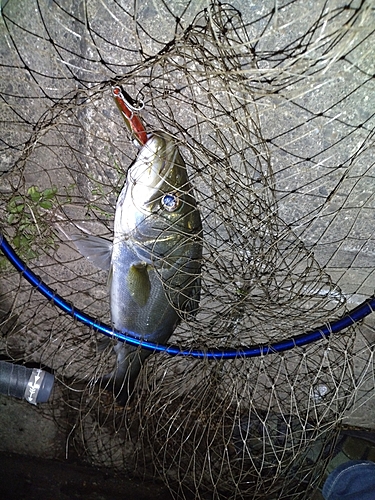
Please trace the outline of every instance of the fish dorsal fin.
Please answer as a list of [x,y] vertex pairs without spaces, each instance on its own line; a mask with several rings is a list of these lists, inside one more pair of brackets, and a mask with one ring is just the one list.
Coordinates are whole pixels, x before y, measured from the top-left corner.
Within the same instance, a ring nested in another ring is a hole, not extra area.
[[72,234],[70,237],[80,253],[90,261],[94,265],[100,269],[108,271],[110,269],[112,250],[112,242],[106,239],[97,236]]
[[136,303],[141,307],[145,306],[149,298],[151,289],[151,284],[148,269],[149,266],[144,262],[140,262],[131,265],[128,272],[127,279],[127,284],[128,290],[131,296]]

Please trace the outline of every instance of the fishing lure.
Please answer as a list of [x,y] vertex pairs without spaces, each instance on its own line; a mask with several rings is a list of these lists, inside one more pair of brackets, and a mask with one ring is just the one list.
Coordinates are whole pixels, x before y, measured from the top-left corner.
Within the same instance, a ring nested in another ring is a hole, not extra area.
[[112,93],[116,103],[121,113],[130,132],[133,134],[141,146],[145,145],[148,139],[146,131],[140,119],[136,113],[143,108],[143,104],[138,107],[134,106],[134,102],[126,92],[119,86],[113,86],[112,89]]

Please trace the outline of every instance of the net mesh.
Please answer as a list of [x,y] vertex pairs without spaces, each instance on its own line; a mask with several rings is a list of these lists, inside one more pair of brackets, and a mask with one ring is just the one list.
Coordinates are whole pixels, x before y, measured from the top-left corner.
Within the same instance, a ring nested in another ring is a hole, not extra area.
[[[129,95],[144,106],[140,116],[148,132],[162,129],[174,137],[185,161],[202,218],[203,230],[202,288],[198,315],[184,319],[171,337],[172,344],[190,348],[238,348],[279,341],[325,325],[374,294],[374,109],[374,8],[371,1],[298,1],[225,3],[200,1],[142,2],[102,0],[76,2],[62,0],[23,2],[11,0],[1,2],[1,107],[3,122],[0,189],[2,230],[21,258],[53,289],[83,311],[110,324],[107,273],[92,266],[58,228],[76,228],[111,239],[116,201],[137,151],[111,96],[111,85],[120,83]],[[139,475],[161,477],[177,498],[309,498],[320,481],[341,422],[361,407],[373,390],[374,318],[313,344],[253,359],[211,360],[155,354],[149,357],[138,377],[135,396],[124,409],[96,382],[116,364],[112,345],[100,347],[102,336],[75,322],[42,297],[1,257],[1,353],[12,359],[37,362],[52,368],[59,383],[50,406],[67,435],[67,450],[74,449],[93,464],[109,466]]]

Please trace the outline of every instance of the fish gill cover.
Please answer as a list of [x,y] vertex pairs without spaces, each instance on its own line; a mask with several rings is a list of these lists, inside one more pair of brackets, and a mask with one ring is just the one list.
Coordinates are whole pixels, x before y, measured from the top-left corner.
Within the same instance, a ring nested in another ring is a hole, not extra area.
[[[374,81],[375,59],[374,8],[371,1],[267,1],[226,3],[199,1],[21,1],[10,0],[1,2],[1,210],[2,231],[19,255],[48,285],[82,311],[111,324],[107,273],[92,266],[66,235],[79,230],[112,240],[116,202],[138,150],[112,98],[112,85],[120,85],[141,109],[138,114],[148,133],[163,129],[173,138],[186,165],[203,226],[199,309],[195,315],[183,314],[169,342],[187,348],[237,348],[267,344],[302,334],[336,319],[374,294]],[[372,425],[357,411],[373,392],[374,318],[309,345],[252,359],[214,360],[171,357],[160,352],[149,357],[140,372],[132,399],[123,407],[97,382],[115,367],[114,343],[103,345],[103,337],[58,311],[1,258],[1,353],[13,359],[39,363],[52,368],[58,381],[54,397],[41,411],[52,412],[66,434],[68,455],[73,449],[91,463],[163,479],[177,498],[309,498],[318,484],[333,441],[344,418],[353,424]]]

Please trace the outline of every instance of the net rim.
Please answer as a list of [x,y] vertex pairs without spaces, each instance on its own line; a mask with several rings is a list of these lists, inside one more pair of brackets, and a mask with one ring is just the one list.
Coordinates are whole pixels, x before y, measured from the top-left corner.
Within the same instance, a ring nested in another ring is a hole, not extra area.
[[125,332],[116,331],[110,326],[97,320],[75,307],[54,291],[39,278],[19,257],[1,232],[0,235],[0,248],[8,260],[35,289],[59,308],[79,322],[109,337],[147,350],[163,352],[172,356],[189,356],[194,358],[223,359],[249,358],[284,352],[297,347],[301,347],[327,338],[333,333],[338,333],[363,319],[375,311],[375,294],[337,320],[330,322],[311,331],[270,344],[262,344],[245,347],[226,349],[215,348],[197,349],[190,349],[172,345],[163,345],[137,338],[132,332]]

